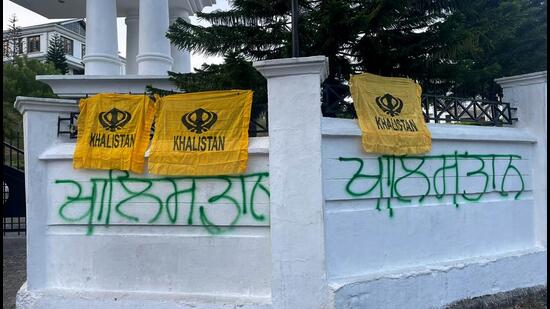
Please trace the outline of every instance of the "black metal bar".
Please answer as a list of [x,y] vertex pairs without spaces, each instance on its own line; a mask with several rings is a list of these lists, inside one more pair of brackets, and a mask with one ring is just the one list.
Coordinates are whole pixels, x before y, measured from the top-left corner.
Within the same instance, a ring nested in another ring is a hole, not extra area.
[[[510,103],[498,101],[492,101],[474,98],[464,98],[427,94],[422,95],[421,106],[424,118],[427,123],[432,122],[436,123],[447,122],[456,123],[467,122],[471,124],[484,126],[489,125],[494,126],[513,125],[518,119],[513,114],[518,108],[510,106]],[[323,113],[325,117],[337,117],[330,108],[342,102],[347,104],[351,103],[351,96],[348,90],[338,92],[331,88],[336,86],[329,84],[323,84],[322,99],[322,103]],[[356,115],[351,116],[356,118]]]
[[16,147],[6,142],[2,142],[4,143],[4,147],[6,147],[11,150],[16,151],[14,152],[24,153],[24,151],[23,150]]
[[[17,158],[16,161],[17,161],[17,165],[16,165],[19,170],[20,166],[19,161],[20,156],[18,153],[16,157]],[[19,133],[18,131],[16,136],[17,142],[17,148],[20,148],[19,141]]]
[[299,21],[298,23],[299,17],[299,9],[298,0],[291,0],[292,2],[292,8],[291,6],[292,12],[292,57],[298,57],[300,56],[299,45],[299,28],[298,30]]

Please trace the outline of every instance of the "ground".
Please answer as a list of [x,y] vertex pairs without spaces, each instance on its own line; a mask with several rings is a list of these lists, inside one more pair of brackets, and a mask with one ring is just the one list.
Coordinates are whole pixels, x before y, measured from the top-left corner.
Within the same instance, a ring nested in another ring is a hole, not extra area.
[[3,239],[3,309],[10,309],[15,308],[15,297],[18,290],[26,279],[26,242],[24,236],[4,236]]
[[[505,293],[501,293],[467,300],[463,300],[450,305],[446,309],[547,309],[547,286],[541,286],[539,287],[524,289],[520,289]],[[26,278],[26,242],[24,237],[20,236],[4,236],[3,241],[3,309],[11,309],[15,308],[15,297],[18,290]]]
[[530,288],[518,289],[509,292],[490,295],[459,301],[448,306],[444,309],[547,309],[547,286],[539,286]]

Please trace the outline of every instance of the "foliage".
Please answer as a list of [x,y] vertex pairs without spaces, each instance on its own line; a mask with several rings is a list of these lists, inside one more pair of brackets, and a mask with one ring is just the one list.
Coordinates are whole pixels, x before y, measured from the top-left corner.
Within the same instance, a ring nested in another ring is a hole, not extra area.
[[[457,1],[451,0],[301,0],[299,25],[300,41],[300,56],[325,55],[330,61],[329,83],[345,88],[351,74],[365,71],[388,76],[405,76],[415,79],[422,85],[424,92],[468,96],[480,95],[493,100],[499,89],[492,79],[499,77],[542,70],[546,68],[546,1],[512,0]],[[209,23],[207,27],[193,25],[180,18],[170,27],[167,37],[178,47],[211,55],[222,55],[229,59],[263,60],[291,56],[290,0],[234,0],[231,10],[197,14],[199,18]],[[234,64],[226,64],[204,67],[199,73],[204,76],[212,71],[216,76],[226,75],[223,79],[228,80]],[[191,75],[178,75],[173,78],[188,87],[202,89],[203,79],[192,80]],[[339,108],[351,109],[343,104]],[[240,81],[230,81],[234,84]]]
[[18,19],[14,13],[8,21],[9,24],[6,37],[4,38],[7,43],[6,47],[3,44],[3,56],[9,61],[13,61],[17,55],[21,53],[23,48],[22,44],[21,33],[21,28],[17,24]]
[[188,92],[239,89],[250,89],[254,91],[252,117],[256,118],[264,112],[266,106],[260,104],[267,101],[266,81],[264,77],[247,62],[243,57],[232,54],[225,56],[225,64],[203,64],[202,68],[196,69],[196,73],[189,73],[185,74],[169,72],[169,75],[175,80],[176,84],[180,89],[184,89]]
[[17,96],[46,97],[55,97],[50,87],[43,83],[35,80],[36,75],[43,75],[58,74],[58,71],[50,64],[41,62],[37,60],[28,59],[24,56],[17,56],[12,63],[3,63],[3,125],[4,137],[14,137],[17,132],[21,132],[22,122],[19,112],[14,109],[13,104]]
[[52,38],[49,45],[46,58],[46,61],[52,64],[57,70],[63,74],[66,74],[68,71],[68,67],[67,60],[65,54],[64,42],[58,34],[55,34]]

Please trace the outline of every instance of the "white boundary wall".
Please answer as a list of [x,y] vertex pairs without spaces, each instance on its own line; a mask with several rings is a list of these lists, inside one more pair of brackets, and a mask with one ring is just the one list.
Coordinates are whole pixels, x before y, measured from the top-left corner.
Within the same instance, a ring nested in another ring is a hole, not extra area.
[[64,116],[77,109],[75,101],[18,97],[16,105],[24,116],[27,202],[27,274],[27,283],[19,292],[17,306],[23,308],[112,308],[158,308],[199,305],[207,299],[210,304],[201,308],[216,308],[210,306],[214,300],[223,309],[226,303],[268,303],[271,292],[271,269],[269,225],[268,138],[251,138],[249,148],[249,165],[243,177],[154,177],[107,171],[75,170],[71,167],[75,144],[65,136],[56,137],[58,116]]
[[[519,124],[512,128],[486,128],[450,125],[429,125],[433,136],[433,152],[412,160],[366,154],[361,150],[360,132],[354,120],[322,119],[320,107],[320,83],[326,75],[328,62],[325,56],[257,62],[255,66],[268,80],[270,138],[251,138],[249,170],[246,177],[197,179],[160,179],[146,175],[72,170],[71,161],[74,143],[56,135],[57,117],[76,110],[75,101],[18,97],[16,105],[23,115],[25,132],[28,241],[28,280],[18,294],[17,308],[339,308],[435,308],[459,299],[546,283],[546,114],[527,111],[546,111],[546,72],[502,79],[506,100],[519,106]],[[174,196],[178,196],[179,216],[175,216]],[[232,184],[224,199],[216,198]],[[129,198],[147,187],[147,194]]]

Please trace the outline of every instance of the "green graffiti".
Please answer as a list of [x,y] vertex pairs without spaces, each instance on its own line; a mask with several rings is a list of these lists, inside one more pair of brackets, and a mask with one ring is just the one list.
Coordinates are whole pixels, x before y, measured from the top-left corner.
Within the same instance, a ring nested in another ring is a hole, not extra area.
[[[215,176],[144,178],[136,178],[125,172],[115,175],[114,171],[109,171],[106,178],[92,178],[86,181],[78,181],[67,179],[56,180],[55,184],[69,185],[76,193],[67,195],[58,210],[59,218],[68,223],[85,223],[87,227],[87,235],[93,235],[95,225],[102,225],[108,227],[111,223],[111,216],[115,215],[124,222],[154,224],[162,224],[161,218],[166,218],[170,225],[178,224],[197,225],[192,218],[197,215],[200,220],[200,226],[210,233],[215,235],[224,233],[234,228],[244,216],[250,215],[254,221],[261,222],[266,221],[266,215],[258,212],[255,204],[260,193],[269,198],[269,190],[261,182],[269,177],[266,172],[234,176]],[[235,211],[235,215],[227,222],[216,223],[207,215],[206,204],[213,205],[219,202],[225,202]],[[153,207],[154,211],[151,217],[145,218],[131,212],[142,205],[146,207]],[[181,219],[180,206],[184,201],[189,208],[185,218]],[[196,198],[199,192],[209,195],[207,201],[202,203],[198,202]],[[68,211],[78,212],[82,204],[86,207],[84,212],[77,215],[69,215]],[[216,191],[211,188],[213,181],[221,182],[221,186],[216,186]],[[210,183],[208,190],[201,189],[200,185]],[[88,193],[84,193],[83,184],[89,184]],[[114,193],[123,197],[115,202]],[[167,185],[169,189],[159,188],[158,185]],[[231,191],[235,186],[241,186],[236,190]],[[247,190],[248,185],[252,190]]]
[[[510,154],[478,154],[460,153],[456,151],[452,154],[428,156],[391,156],[385,155],[377,158],[378,168],[373,171],[365,171],[365,164],[363,159],[354,157],[350,158],[340,157],[338,161],[355,163],[358,167],[346,184],[345,189],[348,195],[356,199],[371,197],[376,198],[376,209],[381,211],[381,203],[386,199],[386,207],[391,218],[395,214],[391,203],[393,199],[405,203],[411,203],[413,199],[400,193],[399,186],[403,180],[413,177],[417,179],[419,187],[423,184],[428,189],[413,195],[418,197],[418,202],[422,203],[427,196],[433,195],[439,200],[450,195],[455,206],[459,207],[460,199],[471,202],[476,202],[481,200],[483,196],[489,192],[497,192],[505,198],[510,193],[505,190],[506,179],[512,174],[518,175],[520,182],[520,188],[515,189],[514,199],[518,199],[525,189],[525,184],[522,174],[514,164],[514,160],[520,160],[521,156]],[[469,193],[462,188],[460,172],[464,172],[466,177],[482,177],[484,181],[483,187],[476,193]],[[471,160],[475,162],[479,162],[479,166],[470,170],[464,170],[460,163],[464,160]],[[506,166],[502,175],[497,176],[496,165],[496,160],[506,160]],[[437,162],[438,166],[431,174],[423,169],[428,161]],[[486,172],[486,161],[491,161],[491,170]],[[370,180],[369,183],[361,185],[360,181]],[[500,186],[497,191],[497,183],[500,179]],[[489,186],[490,180],[492,185],[490,190]],[[385,176],[387,181],[382,181]]]

